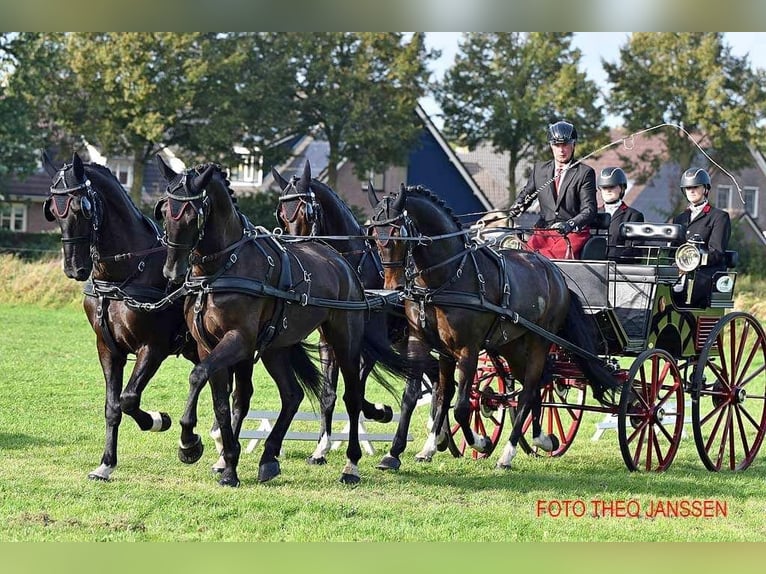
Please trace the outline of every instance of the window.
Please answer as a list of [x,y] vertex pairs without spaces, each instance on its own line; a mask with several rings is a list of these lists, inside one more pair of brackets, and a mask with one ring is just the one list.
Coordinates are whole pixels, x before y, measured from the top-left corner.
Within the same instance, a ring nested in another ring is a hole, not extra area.
[[26,216],[27,212],[26,206],[22,204],[4,203],[0,203],[0,229],[8,229],[12,231],[17,231],[24,232],[27,228]]
[[233,185],[239,184],[258,185],[262,184],[262,175],[260,163],[260,157],[253,155],[250,151],[245,148],[239,147],[235,147],[235,151],[239,154],[240,162],[235,168],[230,169],[229,178]]
[[753,217],[757,217],[758,213],[758,187],[743,187],[743,197],[745,201],[745,208],[748,214]]
[[730,209],[731,186],[727,185],[719,185],[717,188],[717,192],[715,202],[716,207],[723,209]]
[[133,173],[133,167],[132,163],[125,160],[118,160],[110,163],[109,167],[126,190],[128,190],[132,187]]

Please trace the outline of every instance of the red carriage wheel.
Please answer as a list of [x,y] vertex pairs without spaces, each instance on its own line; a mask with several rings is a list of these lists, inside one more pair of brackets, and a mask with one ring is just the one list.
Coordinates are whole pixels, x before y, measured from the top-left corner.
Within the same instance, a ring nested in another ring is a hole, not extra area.
[[[518,443],[525,453],[535,456],[562,456],[570,447],[579,429],[583,412],[581,408],[586,402],[586,386],[575,382],[571,379],[562,379],[557,377],[551,382],[545,385],[542,390],[541,428],[543,433],[555,436],[559,444],[553,451],[547,452],[527,441],[526,436],[531,424],[531,414],[524,422],[522,435]],[[511,419],[515,420],[516,409],[511,412]]]
[[640,354],[633,362],[622,390],[618,420],[618,438],[623,459],[629,471],[664,471],[670,466],[677,452],[683,431],[684,417],[684,396],[683,381],[674,358],[664,350],[650,349]]
[[477,434],[487,436],[493,445],[489,453],[480,453],[470,448],[465,439],[458,423],[452,423],[451,434],[455,439],[458,453],[463,456],[467,449],[471,450],[472,458],[476,459],[488,457],[494,450],[500,439],[504,426],[509,399],[506,382],[511,381],[507,367],[502,359],[493,359],[482,353],[479,358],[479,363],[471,390],[469,423],[471,427]]
[[692,388],[693,397],[692,414],[695,441],[700,458],[707,469],[717,471],[722,469],[744,470],[753,462],[760,448],[766,429],[766,337],[760,323],[747,313],[737,312],[725,316],[719,320],[705,342],[694,370]]

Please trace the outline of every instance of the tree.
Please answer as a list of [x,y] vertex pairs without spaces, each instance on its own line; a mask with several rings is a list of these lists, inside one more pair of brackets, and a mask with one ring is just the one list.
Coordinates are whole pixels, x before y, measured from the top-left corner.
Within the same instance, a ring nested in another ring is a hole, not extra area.
[[[130,192],[134,201],[140,205],[144,164],[164,146],[179,146],[179,155],[185,160],[235,161],[233,147],[258,134],[274,129],[274,118],[281,116],[289,123],[290,113],[279,114],[280,109],[289,109],[289,100],[280,108],[278,100],[268,99],[268,106],[259,105],[257,96],[266,93],[273,77],[281,68],[272,62],[284,63],[284,52],[263,50],[258,36],[225,35],[210,33],[73,33],[66,36],[67,76],[54,109],[70,132],[81,134],[108,154],[127,155],[132,158],[134,179]],[[263,33],[263,38],[275,36]]]
[[[766,100],[766,76],[763,70],[752,71],[747,57],[735,57],[724,43],[722,33],[633,33],[625,46],[621,47],[619,61],[615,64],[602,62],[612,88],[606,104],[612,112],[621,115],[628,131],[637,131],[663,123],[679,125],[693,137],[675,128],[663,131],[667,150],[665,154],[653,153],[643,158],[655,171],[663,160],[678,163],[679,171],[700,162],[698,146],[705,148],[717,163],[733,171],[746,165],[751,156],[747,148],[747,143],[762,143],[758,123],[763,119]],[[683,198],[674,187],[672,195],[674,212],[678,210]]]
[[425,94],[428,78],[427,62],[437,54],[426,51],[423,33],[416,33],[408,40],[400,33],[350,33],[329,32],[291,35],[301,53],[297,76],[298,84],[299,113],[305,129],[327,140],[329,144],[328,184],[334,188],[337,181],[337,164],[344,158],[353,161],[357,175],[364,178],[369,170],[381,171],[389,165],[403,165],[409,152],[419,136],[420,127],[416,120],[415,111],[419,98]]
[[513,202],[517,196],[515,177],[517,166],[522,159],[539,159],[550,157],[544,131],[549,123],[565,118],[575,124],[580,138],[576,154],[581,157],[604,142],[606,135],[601,107],[597,104],[598,88],[579,68],[581,52],[571,47],[572,33],[465,33],[461,41],[459,54],[436,91],[436,97],[445,115],[444,131],[448,138],[472,149],[482,142],[491,142],[496,152],[509,152],[509,203]]
[[23,177],[33,172],[37,165],[44,142],[50,140],[54,131],[52,123],[44,121],[44,112],[48,107],[48,95],[57,84],[57,71],[59,67],[60,44],[55,38],[37,33],[2,33],[0,37],[0,183],[6,182],[9,176]]

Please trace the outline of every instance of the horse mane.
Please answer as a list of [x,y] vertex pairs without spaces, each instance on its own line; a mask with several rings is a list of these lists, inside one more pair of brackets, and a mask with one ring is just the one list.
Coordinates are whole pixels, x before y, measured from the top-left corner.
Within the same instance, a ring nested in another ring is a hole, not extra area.
[[421,185],[416,185],[412,186],[406,186],[405,188],[408,195],[414,195],[427,200],[439,207],[455,224],[459,229],[463,229],[463,225],[458,218],[450,206],[447,205],[443,199],[442,199],[431,190]]
[[219,164],[214,162],[207,162],[209,163],[199,164],[191,169],[202,172],[211,166],[214,168],[215,174],[220,176],[223,180],[225,187],[229,194],[231,200],[237,211],[239,211],[239,207],[237,203],[237,199],[231,186],[227,171]]
[[157,234],[157,229],[153,222],[137,207],[128,193],[112,171],[108,167],[101,164],[91,162],[87,162],[83,164],[90,177],[96,176],[96,178],[100,177],[104,178],[104,185],[110,185],[118,190],[118,195],[128,211],[132,213],[135,218],[142,221],[151,229],[152,233]]
[[362,227],[348,205],[342,199],[331,187],[316,179],[311,179],[310,186],[320,190],[323,192],[328,194],[340,210],[346,215],[349,220],[355,224],[357,229],[361,231]]

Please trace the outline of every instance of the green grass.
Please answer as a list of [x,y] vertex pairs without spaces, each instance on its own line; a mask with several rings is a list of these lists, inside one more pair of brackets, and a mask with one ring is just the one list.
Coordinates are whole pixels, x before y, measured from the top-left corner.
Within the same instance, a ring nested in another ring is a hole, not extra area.
[[[207,432],[213,419],[208,391],[201,396],[199,428],[207,447],[199,464],[187,466],[177,460],[178,421],[186,398],[189,364],[181,359],[169,359],[143,395],[143,408],[169,411],[175,425],[166,433],[142,433],[129,417],[122,420],[118,467],[109,483],[89,481],[85,476],[99,464],[103,446],[103,382],[92,334],[82,311],[74,304],[45,308],[30,304],[1,304],[0,319],[0,541],[605,541],[766,541],[766,463],[762,454],[745,473],[708,473],[699,461],[692,437],[685,438],[673,466],[664,474],[627,473],[621,460],[615,431],[607,431],[597,443],[589,440],[603,415],[588,414],[573,447],[560,459],[517,457],[512,472],[495,470],[496,453],[489,460],[457,459],[440,452],[431,464],[417,464],[412,457],[425,438],[426,408],[418,408],[411,430],[415,439],[404,453],[402,471],[383,474],[374,467],[389,445],[376,443],[377,454],[361,458],[362,484],[352,489],[337,482],[345,459],[342,450],[330,452],[328,466],[314,468],[304,463],[314,444],[288,440],[281,460],[282,474],[268,484],[257,483],[259,449],[240,458],[240,489],[223,489],[209,470],[217,456]],[[669,518],[584,516],[555,518],[537,515],[538,500],[581,500],[590,507],[592,500],[637,501],[643,509],[656,501],[712,499],[727,504],[728,516],[715,518]],[[274,387],[257,365],[253,408],[273,410],[279,405]],[[376,387],[370,388],[371,399],[391,403],[391,396]],[[371,432],[392,429],[370,424]]]

